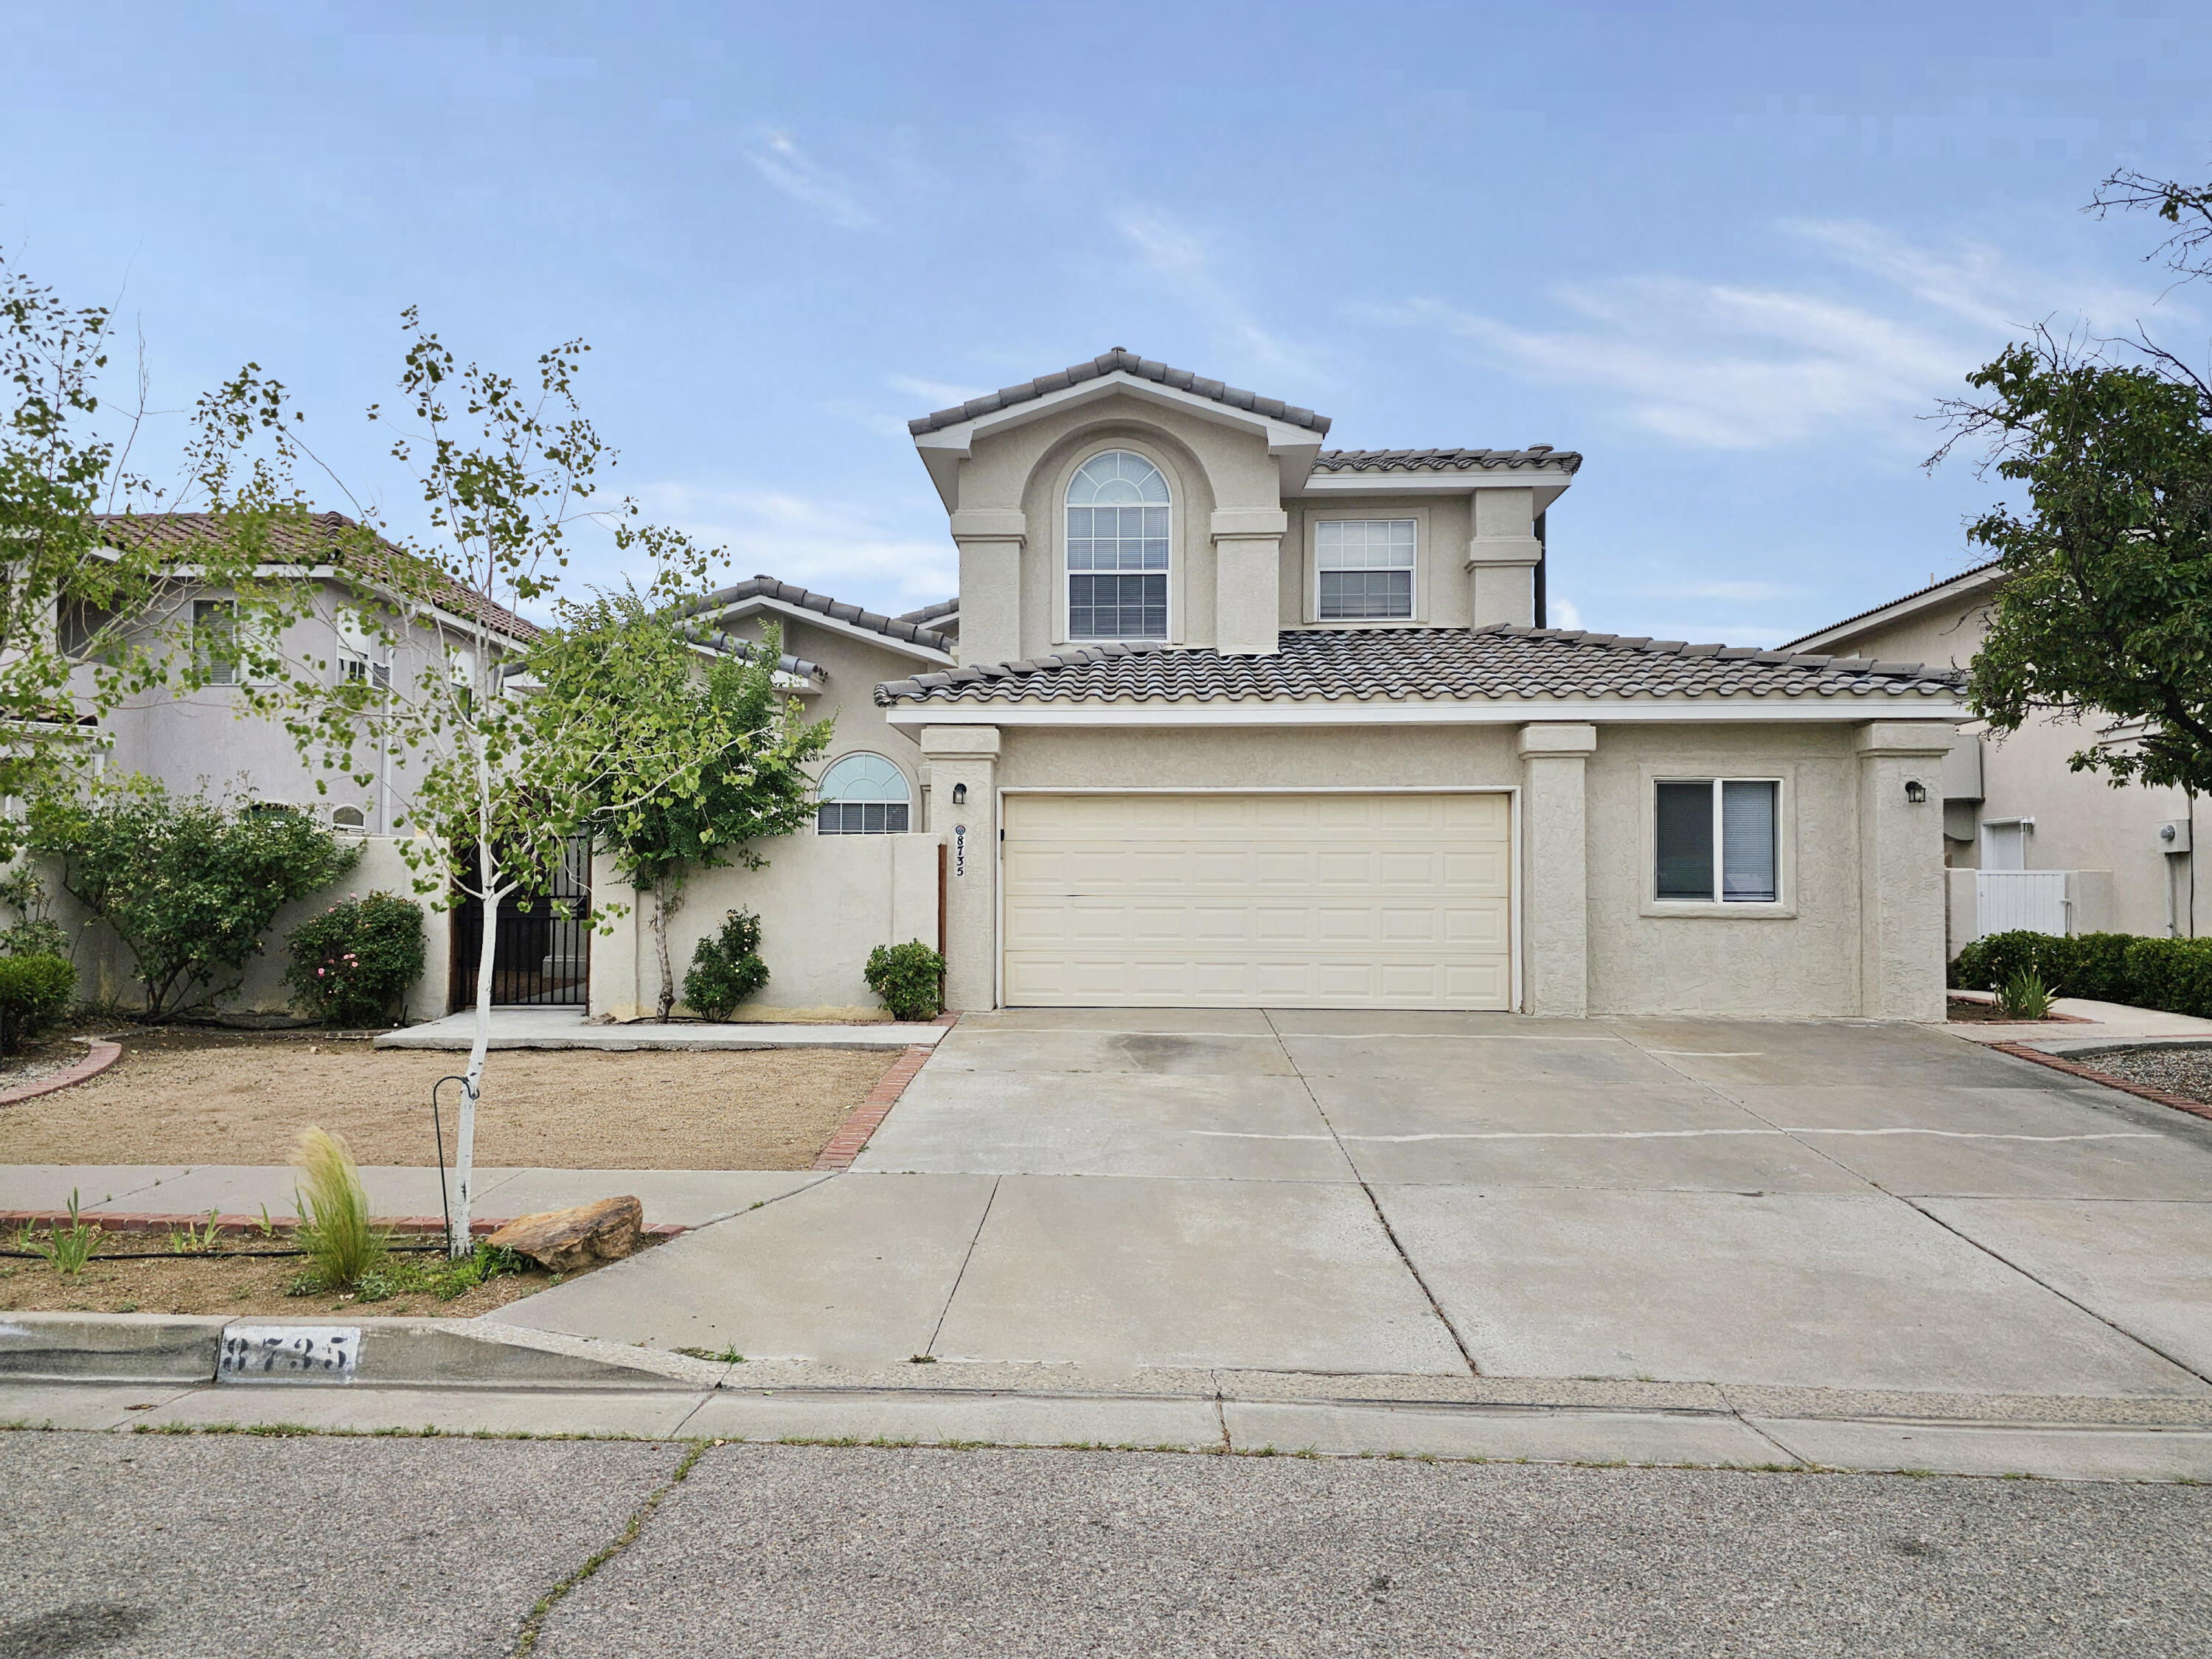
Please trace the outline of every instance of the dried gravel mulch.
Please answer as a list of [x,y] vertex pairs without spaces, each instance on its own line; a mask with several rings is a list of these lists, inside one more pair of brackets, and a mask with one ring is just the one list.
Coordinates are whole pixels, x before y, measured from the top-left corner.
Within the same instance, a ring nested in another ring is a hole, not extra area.
[[2212,1105],[2212,1045],[2178,1045],[2150,1047],[2069,1056],[2083,1065],[2136,1084]]
[[[345,1137],[361,1164],[424,1166],[435,1163],[428,1098],[433,1081],[465,1066],[461,1053],[374,1050],[367,1040],[173,1030],[123,1035],[123,1059],[96,1079],[0,1109],[0,1164],[283,1164],[290,1161],[301,1128],[312,1123]],[[477,1117],[476,1161],[479,1165],[586,1169],[792,1170],[809,1168],[848,1110],[860,1103],[899,1055],[896,1050],[796,1050],[616,1053],[576,1050],[498,1050],[489,1056]],[[444,1091],[447,1158],[452,1159],[457,1085]]]

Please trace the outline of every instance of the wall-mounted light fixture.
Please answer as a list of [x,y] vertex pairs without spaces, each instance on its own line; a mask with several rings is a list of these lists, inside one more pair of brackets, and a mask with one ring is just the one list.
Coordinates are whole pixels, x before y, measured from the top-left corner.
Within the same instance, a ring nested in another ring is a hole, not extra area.
[[968,792],[967,785],[963,782],[958,782],[954,785],[951,793],[951,800],[955,805],[965,804]]
[[1917,780],[1908,780],[1904,786],[1907,803],[1917,805],[1924,803],[1928,798],[1928,793],[1924,786]]

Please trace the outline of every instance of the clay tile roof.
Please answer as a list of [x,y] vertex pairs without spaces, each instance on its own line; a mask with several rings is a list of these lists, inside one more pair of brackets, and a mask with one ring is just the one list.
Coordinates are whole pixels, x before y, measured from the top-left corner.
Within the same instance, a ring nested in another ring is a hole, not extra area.
[[[170,550],[188,559],[193,549],[223,533],[216,515],[203,513],[163,513],[160,514],[95,515],[109,541]],[[334,511],[298,520],[279,519],[272,525],[272,541],[288,562],[309,567],[330,562],[343,533],[360,530],[358,523]],[[477,592],[438,574],[428,595],[443,609],[513,640],[527,642],[538,637],[543,629]],[[380,537],[368,563],[383,562],[388,568],[363,568],[358,573],[370,580],[421,564],[411,554]],[[364,556],[349,547],[347,553],[358,562]]]
[[1285,629],[1275,657],[1224,656],[1214,651],[1115,643],[1065,648],[1052,657],[1007,665],[972,665],[880,684],[873,695],[882,707],[907,702],[1028,703],[1538,700],[1955,696],[1963,690],[1964,676],[1920,665],[1755,651],[1499,624],[1479,629]]
[[900,615],[896,621],[921,625],[958,612],[960,606],[960,600],[957,598],[938,602]]
[[1990,561],[1972,567],[1802,635],[1800,639],[1812,639],[1846,628],[1960,583],[1965,583],[1984,578],[1993,584],[2002,566],[2002,561]]
[[[919,624],[925,612],[894,618],[763,574],[718,591],[683,606],[685,615],[719,610],[754,598],[765,598],[830,617],[864,629],[950,654],[954,646],[950,637]],[[957,602],[929,609],[929,614],[942,615],[957,607]]]
[[941,410],[908,422],[910,433],[917,437],[1119,372],[1325,434],[1331,425],[1328,416],[1164,365],[1118,347],[1089,362],[973,399],[957,407]]
[[1473,449],[1323,450],[1316,459],[1314,470],[1318,472],[1450,472],[1537,470],[1575,474],[1584,459],[1578,452],[1556,450],[1547,444],[1512,450]]

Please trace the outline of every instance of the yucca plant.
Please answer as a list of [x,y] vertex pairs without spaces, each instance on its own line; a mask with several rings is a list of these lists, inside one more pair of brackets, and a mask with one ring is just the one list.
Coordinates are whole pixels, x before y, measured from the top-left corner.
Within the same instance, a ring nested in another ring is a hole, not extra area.
[[2034,969],[2029,967],[2013,975],[1996,992],[1996,1010],[2006,1018],[2022,1021],[2039,1021],[2048,1017],[2056,997]]
[[51,1229],[48,1241],[36,1248],[51,1261],[58,1273],[72,1277],[83,1270],[102,1231],[98,1226],[84,1224],[80,1218],[78,1189],[73,1188],[69,1204],[70,1226],[65,1230],[58,1225]]
[[295,1203],[300,1217],[297,1240],[325,1289],[352,1286],[387,1255],[389,1235],[373,1227],[368,1198],[352,1154],[343,1139],[312,1126],[302,1132],[295,1158],[305,1178],[304,1192],[295,1185]]

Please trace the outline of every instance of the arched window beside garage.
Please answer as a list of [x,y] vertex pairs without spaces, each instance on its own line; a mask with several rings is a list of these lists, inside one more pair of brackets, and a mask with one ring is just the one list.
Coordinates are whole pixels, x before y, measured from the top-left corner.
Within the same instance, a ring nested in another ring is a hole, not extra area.
[[872,753],[857,752],[840,757],[824,772],[818,793],[817,832],[825,835],[863,835],[902,834],[908,832],[910,792],[905,773],[893,763]]
[[1124,450],[1109,450],[1091,458],[1075,473],[1066,494],[1067,633],[1071,640],[1164,640],[1168,634],[1171,504],[1168,483],[1158,467],[1140,455]]

